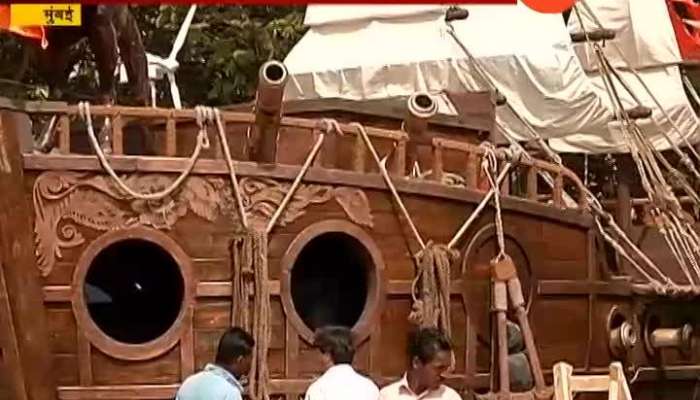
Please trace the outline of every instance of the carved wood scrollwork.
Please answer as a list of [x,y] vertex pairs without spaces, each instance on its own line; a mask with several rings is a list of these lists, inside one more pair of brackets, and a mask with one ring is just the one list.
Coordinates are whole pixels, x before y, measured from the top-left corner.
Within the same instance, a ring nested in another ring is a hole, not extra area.
[[[165,198],[157,201],[146,201],[132,198],[126,194],[107,176],[76,172],[51,172],[42,173],[34,182],[33,195],[35,218],[34,228],[38,266],[43,276],[49,275],[58,259],[62,258],[62,250],[80,245],[86,241],[78,227],[84,227],[99,231],[106,231],[141,226],[148,226],[163,230],[170,230],[178,220],[190,211],[207,221],[213,222],[222,216],[238,222],[236,206],[229,181],[225,179],[197,176],[190,176],[180,188]],[[342,207],[349,219],[359,225],[373,227],[373,221],[369,202],[363,190],[344,187],[335,187],[327,185],[301,184],[277,223],[282,227],[303,216],[308,205],[325,203],[333,199]],[[265,178],[245,177],[240,182],[244,207],[248,218],[253,224],[266,224],[292,184]],[[123,177],[127,185],[138,192],[153,193],[168,187],[175,177],[165,174],[133,174]]]

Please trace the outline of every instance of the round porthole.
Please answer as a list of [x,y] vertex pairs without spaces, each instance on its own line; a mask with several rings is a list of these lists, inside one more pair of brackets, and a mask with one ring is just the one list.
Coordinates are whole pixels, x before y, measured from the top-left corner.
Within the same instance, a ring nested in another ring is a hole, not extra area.
[[379,250],[369,236],[354,224],[339,219],[315,224],[305,230],[296,238],[283,258],[282,300],[285,311],[301,336],[310,341],[315,330],[323,326],[338,325],[350,327],[360,341],[368,336],[372,320],[378,313],[382,296],[381,273],[384,269]]
[[191,276],[188,258],[176,243],[165,234],[145,228],[137,228],[128,230],[112,232],[99,238],[90,245],[81,258],[75,272],[73,306],[80,327],[91,342],[102,351],[117,358],[135,360],[152,358],[168,350],[176,343],[191,294],[188,285]]

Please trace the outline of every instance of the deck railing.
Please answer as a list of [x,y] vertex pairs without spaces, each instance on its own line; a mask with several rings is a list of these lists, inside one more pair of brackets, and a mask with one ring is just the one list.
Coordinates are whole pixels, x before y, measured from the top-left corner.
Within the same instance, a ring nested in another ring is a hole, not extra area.
[[[150,156],[185,158],[179,143],[189,132],[181,132],[177,125],[189,124],[191,128],[196,117],[195,109],[169,109],[111,106],[91,106],[90,111],[97,132],[105,124],[97,122],[109,117],[111,128],[108,133],[112,156],[125,156],[125,126],[130,122],[136,120],[152,128],[155,121],[161,123],[156,132],[146,133],[161,136],[157,150]],[[519,197],[535,202],[550,204],[559,208],[572,207],[564,201],[565,188],[579,195],[576,207],[584,207],[583,183],[572,171],[541,160],[522,157],[513,165],[511,176],[503,184],[501,193],[505,196]],[[464,141],[435,137],[427,144],[432,149],[432,171],[425,180],[443,183],[446,174],[458,175],[464,180],[461,186],[469,190],[487,191],[480,164],[485,151],[484,147]],[[378,170],[356,126],[350,124],[338,123],[342,135],[332,134],[328,135],[314,163],[315,167],[349,170],[360,173],[372,173]],[[407,147],[410,136],[404,131],[364,127],[374,146],[383,149],[379,153],[388,154],[387,169],[391,175],[400,178],[407,178]],[[73,121],[80,118],[78,105],[50,105],[27,111],[31,114],[50,115],[57,118],[55,147],[60,155],[76,154],[71,149],[71,129],[75,127]],[[306,134],[316,137],[327,125],[323,120],[287,117],[279,119],[278,136]],[[245,132],[255,128],[256,117],[254,113],[220,112],[230,146],[235,133],[231,131]],[[212,127],[210,131],[210,140],[213,151],[201,157],[208,159],[223,159],[218,136]],[[444,155],[449,152],[460,154],[465,159],[461,166],[455,164],[454,157],[447,163]],[[540,173],[549,173],[554,183],[551,188],[539,177]],[[278,159],[282,151],[291,151],[280,146],[274,154]],[[240,161],[255,161],[249,156],[244,156]],[[343,140],[346,147],[339,147],[339,140]],[[349,157],[350,161],[343,163],[340,159]],[[129,155],[149,156],[133,152]],[[503,155],[499,155],[502,163],[506,161]]]
[[[506,180],[501,188],[501,195],[521,197],[537,202],[551,202],[555,207],[566,208],[567,205],[564,200],[566,183],[578,197],[577,207],[585,208],[584,186],[580,178],[571,171],[555,164],[532,158],[521,157],[512,168],[513,172],[511,180]],[[480,166],[481,160],[486,150],[480,146],[464,142],[440,138],[434,138],[432,142],[433,149],[432,179],[440,181],[445,173],[444,162],[444,152],[449,151],[455,151],[467,156],[463,171],[456,173],[465,177],[465,186],[469,189],[480,190],[481,173]],[[553,179],[553,184],[551,190],[544,189],[547,185],[540,184],[540,173],[548,173]],[[525,186],[524,194],[510,189],[514,186],[518,187]],[[507,161],[504,154],[498,154],[498,158],[503,164]]]

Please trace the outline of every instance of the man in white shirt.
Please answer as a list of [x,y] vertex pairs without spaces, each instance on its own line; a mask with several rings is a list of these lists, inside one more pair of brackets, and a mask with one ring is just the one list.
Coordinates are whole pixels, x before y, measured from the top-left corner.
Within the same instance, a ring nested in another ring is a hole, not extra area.
[[439,330],[435,328],[421,328],[415,332],[410,341],[409,352],[411,364],[408,370],[400,380],[383,388],[380,393],[380,400],[431,400],[435,399],[450,400],[462,400],[461,396],[454,390],[443,383],[446,374],[452,366],[453,355],[451,345],[447,337]]
[[330,326],[318,330],[314,339],[314,345],[321,353],[326,370],[324,374],[311,384],[306,392],[305,400],[379,400],[379,388],[369,379],[356,372],[352,366],[355,350],[351,331],[347,328]]

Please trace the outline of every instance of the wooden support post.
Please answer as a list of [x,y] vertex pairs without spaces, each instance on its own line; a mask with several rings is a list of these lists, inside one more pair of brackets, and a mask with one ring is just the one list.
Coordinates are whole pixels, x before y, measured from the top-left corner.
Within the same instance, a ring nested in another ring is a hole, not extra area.
[[176,121],[174,117],[167,118],[164,146],[164,155],[168,157],[172,157],[176,156],[177,151],[176,132]]
[[433,145],[433,160],[432,175],[432,179],[439,182],[442,180],[444,171],[443,170],[443,150],[439,143]]
[[[506,175],[506,177],[501,184],[500,189],[501,196],[509,196],[511,193],[511,174],[510,170],[507,177]],[[501,162],[498,169],[502,168],[505,163]]]
[[[312,165],[315,167],[320,167],[330,169],[336,168],[337,140],[338,139],[337,135],[330,133],[326,133],[323,144],[318,154],[314,160]],[[314,144],[317,140],[322,132],[318,130],[314,130],[313,132]]]
[[123,125],[123,121],[121,115],[116,115],[112,120],[112,155],[120,155],[124,154]]
[[406,163],[407,139],[400,139],[396,141],[396,146],[394,160],[394,174],[398,176],[405,176],[406,172]]
[[573,371],[573,367],[566,363],[560,362],[555,365],[553,370],[554,388],[554,400],[571,400],[572,396],[572,391],[570,385],[571,376]]
[[359,133],[356,133],[355,140],[353,158],[353,170],[356,172],[365,172],[366,164],[366,159],[367,149],[362,137]]
[[326,133],[323,145],[321,149],[320,157],[316,158],[321,160],[321,166],[328,169],[332,169],[337,168],[337,156],[338,142],[339,140],[338,135],[334,134]]
[[527,169],[527,198],[534,201],[538,201],[538,172],[536,167],[532,166]]
[[471,189],[475,189],[478,183],[479,165],[478,155],[471,152],[467,154],[466,177],[466,182],[467,188]]
[[58,144],[59,150],[61,154],[70,154],[71,149],[70,148],[71,137],[70,126],[70,120],[68,115],[60,115],[58,123]]
[[0,286],[0,298],[5,298],[11,313],[11,327],[0,328],[0,335],[10,330],[14,332],[16,348],[5,350],[16,353],[18,364],[9,368],[16,371],[9,379],[13,392],[20,394],[20,399],[25,398],[36,400],[52,400],[56,398],[56,391],[48,339],[48,333],[39,273],[34,254],[33,233],[31,227],[31,213],[24,190],[23,164],[16,133],[3,128],[5,113],[0,118],[0,187],[2,191],[0,198],[0,257],[4,287]]
[[564,207],[563,196],[564,187],[563,176],[561,173],[558,173],[555,178],[553,191],[552,195],[553,201],[555,207]]

